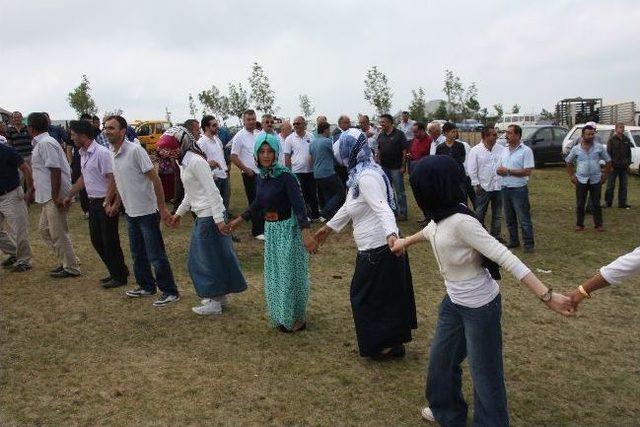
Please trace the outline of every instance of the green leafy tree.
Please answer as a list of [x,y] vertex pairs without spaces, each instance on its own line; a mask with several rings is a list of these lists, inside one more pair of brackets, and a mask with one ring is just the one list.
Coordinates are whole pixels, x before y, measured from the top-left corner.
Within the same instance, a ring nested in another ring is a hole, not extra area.
[[305,94],[299,95],[299,100],[300,110],[304,118],[307,119],[315,112],[315,108],[312,105],[310,98]]
[[464,89],[459,77],[455,75],[452,71],[447,69],[445,72],[445,78],[443,90],[444,93],[447,98],[449,108],[448,113],[448,119],[455,122],[459,115],[463,113],[464,101]]
[[420,87],[416,90],[412,90],[412,100],[409,106],[408,111],[411,119],[424,122],[426,118],[426,108],[425,93],[424,88]]
[[540,114],[540,119],[543,120],[554,122],[556,122],[556,115],[547,110],[543,108]]
[[392,95],[391,89],[389,88],[387,76],[376,67],[378,66],[374,66],[367,71],[365,80],[364,97],[367,101],[375,107],[378,115],[385,114],[390,111],[392,103],[391,101]]
[[433,115],[434,119],[445,120],[447,120],[448,113],[445,101],[441,101],[439,104],[438,108],[436,110]]
[[219,117],[224,121],[229,117],[229,100],[227,96],[223,95],[215,85],[212,85],[210,89],[202,91],[198,94],[198,98],[203,107],[204,111]]
[[89,81],[86,75],[84,73],[81,78],[81,83],[72,91],[68,93],[67,98],[71,108],[75,110],[78,115],[78,117],[86,113],[94,115],[98,112],[95,103],[90,94],[91,89]]
[[249,93],[243,88],[241,83],[235,84],[230,83],[228,89],[228,110],[229,114],[235,116],[242,124],[241,120],[243,112],[250,108]]
[[270,82],[261,65],[254,61],[252,68],[252,73],[248,80],[251,88],[250,101],[254,103],[255,109],[264,113],[273,114],[275,113],[274,102],[275,104],[275,95],[273,90],[271,89]]
[[467,89],[465,93],[464,106],[465,112],[465,116],[470,116],[476,117],[480,109],[480,105],[477,99],[478,95],[478,91],[475,82],[472,82],[470,86]]
[[190,116],[191,118],[195,118],[197,115],[198,110],[193,97],[191,93],[189,93],[188,98],[188,105]]
[[500,122],[503,117],[504,113],[504,109],[502,105],[503,104],[495,104],[494,103],[493,108],[496,112],[496,121]]
[[172,114],[171,111],[169,111],[168,107],[165,107],[165,119],[170,123],[172,123],[171,118]]
[[512,106],[511,113],[516,114],[518,114],[520,111],[520,106],[517,104],[515,104]]

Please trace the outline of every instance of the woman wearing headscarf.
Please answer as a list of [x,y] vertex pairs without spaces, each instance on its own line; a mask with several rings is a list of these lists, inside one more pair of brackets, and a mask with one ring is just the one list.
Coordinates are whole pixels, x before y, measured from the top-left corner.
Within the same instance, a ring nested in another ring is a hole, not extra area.
[[254,156],[259,168],[255,200],[243,214],[229,223],[229,230],[235,230],[241,222],[249,220],[252,215],[263,214],[265,221],[264,273],[264,290],[268,314],[271,322],[283,332],[295,332],[306,329],[306,308],[309,291],[308,256],[306,251],[315,252],[317,245],[310,231],[310,227],[300,186],[296,178],[288,168],[278,162],[280,144],[276,136],[265,133],[257,135],[254,150]]
[[191,309],[196,313],[202,315],[222,314],[222,308],[227,302],[227,294],[243,292],[247,287],[231,242],[224,219],[224,204],[212,176],[206,157],[197,144],[195,139],[186,128],[179,126],[170,129],[159,139],[158,148],[162,150],[171,158],[178,162],[181,179],[184,185],[184,197],[171,220],[171,226],[178,227],[181,216],[190,211],[196,214],[188,256],[188,270],[197,294],[202,300],[202,305]]
[[389,357],[403,357],[405,353],[404,344],[412,340],[411,330],[417,327],[413,288],[409,263],[406,255],[395,256],[390,249],[398,236],[398,230],[393,211],[395,207],[391,185],[382,168],[374,162],[366,135],[358,129],[352,128],[342,133],[334,146],[334,153],[337,161],[348,169],[348,194],[344,204],[330,221],[315,234],[317,241],[322,243],[332,231],[339,232],[351,221],[353,225],[353,234],[358,250],[354,274],[351,282],[350,297],[360,355],[374,359],[383,359]]
[[441,303],[435,334],[430,348],[426,394],[429,406],[422,409],[422,417],[430,421],[436,421],[443,426],[466,425],[467,405],[462,395],[461,384],[461,363],[468,354],[474,393],[474,414],[473,425],[504,426],[509,425],[509,419],[503,369],[501,320],[501,295],[495,278],[500,278],[497,264],[507,269],[522,282],[550,309],[564,315],[572,315],[570,300],[546,287],[519,259],[487,232],[471,210],[464,205],[465,196],[460,185],[464,176],[456,161],[448,156],[429,156],[418,163],[409,179],[417,202],[429,223],[423,230],[405,239],[396,240],[392,250],[399,253],[412,244],[429,240],[445,283],[447,293]]

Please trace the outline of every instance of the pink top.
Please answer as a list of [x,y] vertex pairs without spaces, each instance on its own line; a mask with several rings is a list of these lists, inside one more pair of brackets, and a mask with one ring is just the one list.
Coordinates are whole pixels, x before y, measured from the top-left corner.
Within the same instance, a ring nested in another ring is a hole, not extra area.
[[112,160],[109,150],[94,141],[85,149],[84,147],[80,149],[81,170],[85,186],[87,193],[90,198],[104,198],[107,192],[108,184],[107,174],[113,174]]

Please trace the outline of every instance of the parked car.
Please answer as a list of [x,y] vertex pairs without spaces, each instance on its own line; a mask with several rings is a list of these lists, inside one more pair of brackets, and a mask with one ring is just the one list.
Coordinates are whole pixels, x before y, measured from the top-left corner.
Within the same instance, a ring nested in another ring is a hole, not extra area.
[[[562,144],[569,129],[559,126],[537,125],[522,126],[522,136],[521,141],[532,149],[534,156],[536,166],[540,166],[549,163],[561,163],[565,161],[562,153]],[[507,142],[505,138],[501,137],[498,142],[506,146]]]
[[150,153],[154,153],[156,149],[156,145],[158,140],[166,130],[168,130],[171,126],[171,122],[164,120],[159,120],[139,121],[139,120],[132,123],[132,125],[142,146]]
[[465,119],[455,125],[457,127],[459,131],[468,132],[482,131],[484,127],[484,125],[476,120],[474,119]]
[[[631,142],[632,162],[630,169],[631,172],[640,174],[640,126],[625,126],[625,133]],[[577,138],[581,136],[582,129],[586,124],[580,124],[573,127],[567,134],[562,144],[562,150],[564,157],[568,154],[570,150],[575,144]],[[616,125],[610,125],[598,124],[596,130],[596,134],[605,146],[613,133]]]

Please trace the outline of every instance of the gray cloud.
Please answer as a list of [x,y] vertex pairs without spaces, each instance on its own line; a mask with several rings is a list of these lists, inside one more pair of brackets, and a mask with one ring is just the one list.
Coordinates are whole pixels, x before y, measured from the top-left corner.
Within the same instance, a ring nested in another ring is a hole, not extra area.
[[610,101],[640,100],[640,84],[636,81],[639,68],[635,23],[640,22],[640,4],[636,1],[542,1],[536,2],[492,1],[488,3],[406,1],[401,3],[328,0],[320,3],[308,1],[255,2],[241,1],[136,1],[97,8],[78,1],[14,2],[3,5],[3,33],[11,38],[3,44],[3,71],[0,84],[4,109],[49,110],[56,119],[74,117],[66,101],[66,94],[79,83],[81,73],[87,73],[92,85],[92,94],[102,112],[121,107],[129,119],[162,117],[167,106],[178,120],[188,117],[187,96],[214,85],[225,91],[229,82],[246,81],[253,61],[261,63],[270,78],[282,116],[298,114],[298,94],[309,94],[318,114],[323,113],[334,119],[340,114],[371,113],[373,109],[362,99],[364,73],[374,64],[388,74],[394,94],[393,110],[407,108],[412,88],[425,87],[428,99],[441,98],[444,70],[450,68],[467,84],[476,81],[482,106],[520,104],[526,112],[553,107],[558,99],[570,96],[598,96]]

